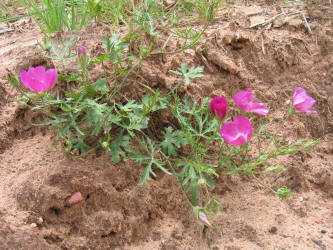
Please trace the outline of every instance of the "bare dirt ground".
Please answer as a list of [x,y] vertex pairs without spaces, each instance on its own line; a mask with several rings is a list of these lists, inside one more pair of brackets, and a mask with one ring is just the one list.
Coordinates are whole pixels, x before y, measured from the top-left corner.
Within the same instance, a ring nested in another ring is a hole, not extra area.
[[[198,49],[180,53],[153,56],[144,61],[138,73],[140,79],[154,87],[164,88],[175,83],[175,77],[168,72],[177,68],[183,60],[191,65],[205,65],[205,77],[196,80],[183,90],[190,96],[225,96],[230,99],[237,91],[252,87],[258,99],[271,107],[270,119],[281,119],[285,102],[291,97],[296,86],[306,88],[311,96],[317,100],[315,109],[319,112],[319,116],[301,114],[292,118],[281,135],[288,141],[293,141],[300,137],[322,138],[321,143],[314,151],[296,154],[282,159],[279,164],[285,168],[285,172],[261,178],[272,187],[288,186],[294,193],[288,201],[282,201],[247,176],[222,176],[217,180],[214,193],[221,204],[221,215],[210,220],[218,225],[217,230],[204,233],[190,216],[190,209],[185,202],[176,182],[169,176],[159,173],[159,178],[137,187],[142,168],[134,163],[111,164],[107,155],[90,155],[84,158],[73,159],[62,152],[54,139],[54,134],[46,128],[35,127],[30,125],[40,119],[39,115],[15,106],[13,102],[18,95],[9,85],[6,78],[6,67],[18,73],[27,67],[50,63],[44,60],[36,40],[43,38],[41,32],[29,18],[12,23],[14,30],[0,34],[0,225],[0,249],[159,249],[163,250],[186,249],[333,249],[333,24],[333,6],[326,0],[314,5],[287,7],[257,3],[246,6],[238,2],[229,10],[225,10],[218,14],[218,19],[209,26]],[[97,55],[101,49],[100,37],[112,34],[108,27],[92,25],[79,32],[78,42],[88,48],[88,54]],[[143,92],[132,78],[126,86],[123,93],[135,98]],[[84,200],[73,206],[67,206],[68,198],[77,191],[82,193]],[[91,69],[92,80],[103,76],[103,70]],[[275,16],[267,25],[251,28],[247,27]],[[177,49],[177,41],[171,41],[166,49],[172,51]],[[301,14],[296,11],[302,11],[307,19],[308,28]]]

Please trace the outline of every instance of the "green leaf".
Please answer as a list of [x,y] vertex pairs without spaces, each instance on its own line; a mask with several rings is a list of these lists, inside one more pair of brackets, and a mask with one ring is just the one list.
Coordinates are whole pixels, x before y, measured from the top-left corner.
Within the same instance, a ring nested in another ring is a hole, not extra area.
[[153,171],[152,170],[152,166],[151,161],[145,169],[142,177],[138,184],[139,185],[143,185],[149,178],[150,173],[153,173],[151,174],[155,175]]
[[107,87],[107,82],[105,78],[100,78],[102,79],[99,79],[95,82],[93,86],[94,86],[94,90],[98,93],[102,94],[102,95],[106,94],[109,90],[108,85]]
[[125,156],[125,153],[123,149],[125,149],[129,147],[130,145],[130,137],[126,135],[123,135],[123,130],[112,142],[109,147],[110,149],[109,156],[111,157],[111,161],[115,163],[117,163],[120,161],[121,157],[121,156]]
[[118,64],[127,59],[129,58],[127,57],[121,57],[122,54],[126,52],[128,45],[122,42],[120,35],[116,34],[112,34],[111,40],[109,37],[103,37],[102,40],[106,45],[107,55],[112,64]]
[[79,138],[77,137],[72,136],[71,138],[70,136],[70,142],[72,146],[72,148],[76,149],[80,151],[80,153],[86,152],[87,150],[91,148],[90,146],[85,143],[84,143],[83,139],[84,137]]
[[152,175],[156,177],[156,175],[153,170],[152,167],[154,165],[161,170],[167,174],[171,174],[165,167],[164,169],[165,162],[155,157],[156,152],[158,151],[153,141],[149,138],[145,139],[141,138],[139,138],[140,144],[141,144],[143,153],[141,151],[135,150],[131,150],[129,151],[133,154],[125,158],[128,160],[133,160],[139,163],[139,164],[143,164],[146,165],[142,178],[139,183],[139,185],[141,185],[145,183],[151,174]]
[[190,83],[190,79],[198,78],[203,76],[202,71],[203,73],[203,66],[193,67],[192,66],[189,70],[187,64],[183,62],[182,64],[181,62],[181,67],[177,69],[179,71],[175,71],[171,70],[169,71],[179,76],[183,76],[184,78],[185,85],[187,85]]
[[279,173],[283,171],[283,168],[275,165],[271,166],[268,166],[265,170],[266,174],[267,172],[271,172],[273,171],[275,173]]
[[177,155],[176,148],[180,148],[179,147],[187,144],[187,141],[185,137],[183,132],[180,130],[173,131],[173,128],[169,126],[168,129],[167,127],[163,133],[164,139],[160,144],[161,147],[163,152],[170,156],[175,156]]
[[95,64],[101,63],[107,60],[108,58],[108,54],[102,54],[102,55],[92,60],[88,63],[88,66]]
[[107,112],[109,111],[109,107],[106,103],[102,104],[97,103],[95,100],[87,99],[86,99],[84,103],[86,107],[85,108],[86,115],[85,115],[84,119],[86,122],[88,126],[94,127],[93,131],[92,132],[93,135],[97,135],[100,131],[102,128],[102,122],[103,122]]
[[286,187],[283,187],[279,188],[276,192],[276,194],[283,200],[287,198],[288,196],[292,194],[292,192]]

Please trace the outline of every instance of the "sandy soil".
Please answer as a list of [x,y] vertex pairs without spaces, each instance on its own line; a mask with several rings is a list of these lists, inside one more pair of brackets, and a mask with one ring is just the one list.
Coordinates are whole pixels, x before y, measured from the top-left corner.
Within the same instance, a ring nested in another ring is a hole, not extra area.
[[[286,184],[294,193],[288,201],[282,201],[249,177],[223,175],[217,180],[214,194],[221,203],[221,215],[210,220],[218,225],[217,230],[204,233],[190,216],[190,211],[175,181],[169,176],[160,173],[158,178],[142,186],[137,186],[142,168],[136,164],[130,162],[113,165],[105,154],[97,155],[93,154],[81,159],[73,159],[60,150],[51,130],[30,125],[41,119],[40,115],[18,107],[13,102],[19,95],[8,85],[5,68],[17,73],[31,66],[54,63],[44,59],[36,42],[43,36],[29,18],[12,24],[15,30],[0,34],[0,216],[0,249],[159,249],[163,250],[180,249],[333,249],[333,88],[333,7],[326,0],[313,6],[284,8],[286,14],[301,10],[306,14],[311,33],[305,25],[301,15],[280,15],[264,28],[246,28],[251,25],[277,15],[282,11],[281,7],[257,3],[249,7],[236,3],[233,9],[219,12],[219,19],[210,25],[197,49],[175,54],[155,55],[144,61],[136,76],[132,76],[123,90],[123,94],[135,98],[145,92],[135,84],[139,78],[153,87],[163,89],[175,83],[176,79],[169,71],[175,69],[184,61],[192,65],[205,65],[205,76],[195,81],[181,91],[191,96],[225,96],[230,99],[237,91],[252,87],[258,99],[271,107],[270,119],[278,119],[282,117],[281,107],[285,107],[296,86],[305,87],[317,101],[316,108],[320,115],[314,116],[303,114],[293,117],[281,134],[286,140],[293,141],[300,137],[323,138],[320,144],[314,151],[299,153],[282,159],[278,162],[286,171],[276,175],[262,177],[263,181],[276,188]],[[101,51],[100,37],[112,34],[108,27],[91,25],[79,32],[78,42],[87,47],[89,55],[98,55]],[[68,198],[80,191],[85,200],[75,205],[68,207]],[[98,68],[91,68],[91,80],[103,77],[103,71]],[[171,41],[165,49],[169,51],[177,50],[177,41]]]

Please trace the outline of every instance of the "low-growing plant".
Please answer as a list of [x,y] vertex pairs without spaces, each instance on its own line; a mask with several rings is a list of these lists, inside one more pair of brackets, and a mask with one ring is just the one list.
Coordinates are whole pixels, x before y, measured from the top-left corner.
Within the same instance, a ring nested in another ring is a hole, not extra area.
[[[269,112],[269,108],[262,103],[255,102],[251,87],[235,94],[233,100],[240,109],[234,118],[228,116],[229,106],[225,97],[216,97],[211,100],[206,97],[195,99],[179,95],[176,86],[164,94],[142,84],[150,93],[145,95],[139,100],[131,100],[125,99],[121,102],[115,102],[114,97],[119,91],[127,77],[143,58],[143,53],[138,61],[130,68],[126,65],[127,74],[119,85],[110,87],[106,79],[102,78],[93,83],[89,82],[88,66],[94,63],[100,63],[106,60],[119,67],[125,61],[132,62],[137,59],[128,54],[127,45],[117,36],[103,39],[106,46],[106,54],[89,62],[84,46],[80,46],[77,51],[81,72],[73,76],[61,76],[62,80],[81,83],[62,94],[58,91],[52,94],[50,90],[54,87],[58,77],[55,69],[46,70],[42,67],[31,68],[21,73],[19,78],[10,73],[9,82],[24,93],[20,103],[45,114],[45,121],[35,125],[50,126],[57,132],[57,136],[66,152],[76,156],[81,156],[98,149],[104,149],[115,164],[121,161],[133,161],[144,167],[139,185],[142,185],[155,178],[157,169],[176,178],[181,190],[192,209],[195,216],[206,226],[212,226],[205,215],[218,212],[219,203],[212,194],[216,180],[223,174],[242,174],[252,176],[257,182],[266,187],[283,200],[292,192],[286,186],[275,190],[263,183],[258,176],[269,173],[277,173],[284,171],[282,167],[273,163],[278,157],[310,149],[318,144],[319,140],[312,141],[305,139],[298,140],[289,144],[279,141],[277,135],[290,117],[300,112],[316,114],[318,112],[309,109],[316,103],[303,88],[297,87],[283,120],[277,126],[277,130],[269,131],[266,125],[274,123],[265,118]],[[189,84],[193,79],[202,77],[203,67],[189,67],[183,62],[180,68],[171,72],[182,78],[179,84]],[[171,114],[174,122],[162,128],[158,135],[150,126],[149,121],[156,115],[157,111]],[[22,90],[21,82],[29,89],[37,93],[29,94]],[[255,120],[260,122],[253,126]]]

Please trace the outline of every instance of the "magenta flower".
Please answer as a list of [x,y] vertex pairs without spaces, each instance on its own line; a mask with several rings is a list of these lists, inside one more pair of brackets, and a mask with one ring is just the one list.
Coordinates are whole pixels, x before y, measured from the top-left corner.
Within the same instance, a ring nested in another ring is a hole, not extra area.
[[233,98],[234,101],[240,108],[241,109],[246,112],[253,112],[262,115],[267,115],[269,108],[263,105],[265,104],[261,103],[253,103],[253,99],[254,99],[252,92],[252,88],[248,88],[248,90],[246,91],[241,91],[235,94],[235,95]]
[[306,90],[300,87],[296,87],[293,98],[292,104],[295,108],[297,112],[304,112],[308,113],[317,114],[317,111],[313,110],[309,110],[316,102],[312,97],[308,96]]
[[231,145],[235,146],[244,144],[245,142],[249,141],[252,135],[253,129],[253,128],[248,118],[244,116],[238,116],[236,117],[235,117],[233,122],[231,121],[224,123],[220,129],[221,137]]
[[81,54],[84,56],[86,55],[86,48],[85,47],[80,45],[78,49],[78,55],[80,58]]
[[225,98],[223,97],[215,97],[210,103],[210,110],[213,116],[214,116],[218,115],[222,121],[225,116],[228,110],[227,102]]
[[196,103],[197,105],[201,105],[201,98],[197,99]]
[[44,91],[50,90],[56,82],[58,78],[57,73],[55,69],[50,69],[46,71],[45,70],[44,66],[39,66],[34,68],[32,67],[31,69],[30,67],[28,71],[22,71],[19,76],[23,84],[28,88],[39,93],[43,92]]

